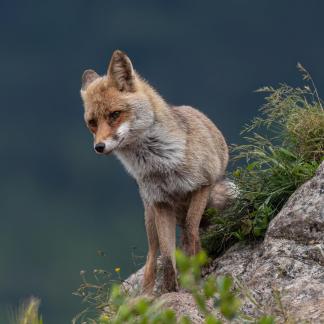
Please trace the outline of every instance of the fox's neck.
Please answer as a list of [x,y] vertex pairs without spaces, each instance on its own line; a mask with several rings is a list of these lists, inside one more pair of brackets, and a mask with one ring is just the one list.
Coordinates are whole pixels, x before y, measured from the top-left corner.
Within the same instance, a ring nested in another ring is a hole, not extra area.
[[117,157],[118,157],[131,175],[138,180],[152,173],[166,174],[182,165],[185,157],[185,138],[181,137],[173,136],[169,129],[165,127],[165,123],[156,120],[152,126],[144,132],[131,144],[116,152]]
[[172,119],[170,115],[171,115],[170,108],[168,104],[156,90],[145,81],[138,76],[138,86],[142,92],[146,95],[150,102],[152,108],[154,112],[156,121],[164,120],[168,119]]
[[180,136],[182,135],[177,124],[175,119],[173,118],[171,108],[159,94],[148,84],[145,81],[141,80],[140,86],[142,91],[145,93],[149,100],[154,114],[154,120],[153,124],[134,140],[136,141],[127,149],[140,151],[145,155],[156,155],[160,157],[171,158],[170,154],[175,152],[175,148],[181,151],[185,136]]
[[169,136],[165,129],[158,123],[156,123],[138,138],[130,145],[115,153],[131,175],[138,180],[152,173],[166,174],[182,165],[185,154],[185,140],[181,138],[173,138]]

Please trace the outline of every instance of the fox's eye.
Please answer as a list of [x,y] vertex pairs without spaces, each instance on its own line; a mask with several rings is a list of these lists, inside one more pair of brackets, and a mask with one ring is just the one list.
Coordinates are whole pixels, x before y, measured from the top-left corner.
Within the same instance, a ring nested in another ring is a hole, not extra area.
[[122,111],[115,111],[113,113],[112,111],[109,115],[109,118],[113,120],[115,120],[120,116],[121,112]]
[[91,127],[97,127],[97,121],[95,119],[91,119],[89,120],[88,121],[88,125]]

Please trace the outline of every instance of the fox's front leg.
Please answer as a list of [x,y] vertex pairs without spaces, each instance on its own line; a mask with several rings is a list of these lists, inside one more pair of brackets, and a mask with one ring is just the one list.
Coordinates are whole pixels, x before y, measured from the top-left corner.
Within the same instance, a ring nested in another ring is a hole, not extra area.
[[146,206],[145,209],[145,223],[148,241],[148,252],[147,259],[144,272],[143,286],[142,291],[145,294],[152,294],[154,289],[156,274],[156,263],[157,255],[159,247],[159,242],[155,222],[155,215],[153,205],[152,207]]
[[189,255],[194,255],[199,252],[200,248],[199,229],[200,222],[208,201],[210,194],[211,186],[204,186],[199,189],[193,192],[191,198],[190,203],[186,217],[185,223],[183,227],[182,239],[182,243],[184,251]]
[[161,255],[161,259],[163,275],[163,291],[169,292],[177,290],[176,269],[175,255],[176,241],[176,218],[174,213],[171,208],[165,205],[157,204],[155,210],[155,219],[156,227],[158,235]]

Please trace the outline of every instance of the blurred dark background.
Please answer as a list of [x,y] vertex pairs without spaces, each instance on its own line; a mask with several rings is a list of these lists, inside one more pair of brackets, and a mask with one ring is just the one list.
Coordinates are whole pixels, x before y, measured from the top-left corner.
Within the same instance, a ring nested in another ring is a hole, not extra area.
[[[300,77],[295,67],[298,60],[310,71],[320,92],[324,85],[324,78],[322,65],[324,54],[323,38],[324,26],[323,21],[324,1],[264,1],[257,0],[205,1],[183,0],[138,1],[87,0],[25,1],[1,0],[0,5],[0,199],[0,323],[6,324],[5,316],[8,307],[33,294],[42,298],[41,311],[47,324],[67,324],[81,308],[80,299],[71,295],[80,283],[79,271],[102,267],[111,270],[120,266],[122,277],[126,276],[141,265],[132,258],[134,246],[136,255],[146,255],[146,240],[142,206],[136,185],[116,159],[96,156],[92,148],[92,139],[83,122],[83,110],[79,94],[81,73],[90,67],[102,74],[106,72],[108,61],[113,50],[118,48],[127,51],[140,74],[151,82],[167,100],[174,104],[189,104],[197,107],[213,119],[224,133],[229,143],[240,143],[239,131],[257,112],[263,97],[253,92],[257,87],[285,82],[295,85],[300,83]],[[108,256],[103,258],[96,255],[97,250],[104,250]]]

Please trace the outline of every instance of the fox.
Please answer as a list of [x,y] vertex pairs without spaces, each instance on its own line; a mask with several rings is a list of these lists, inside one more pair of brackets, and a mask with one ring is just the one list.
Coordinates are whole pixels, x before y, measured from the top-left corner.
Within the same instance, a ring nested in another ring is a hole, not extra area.
[[136,180],[144,207],[144,214],[148,245],[148,251],[144,271],[142,293],[152,295],[155,285],[158,255],[160,252],[161,268],[163,273],[162,288],[165,293],[178,290],[175,256],[177,224],[182,230],[181,239],[183,249],[188,256],[196,255],[201,248],[199,236],[199,227],[202,216],[206,207],[223,208],[230,197],[230,185],[226,182],[225,174],[229,158],[228,146],[221,132],[212,121],[201,112],[191,106],[173,106],[167,103],[155,89],[134,70],[131,60],[123,51],[115,50],[111,57],[106,74],[101,76],[91,69],[85,70],[82,76],[81,97],[83,102],[85,123],[94,137],[94,149],[97,154],[104,155],[114,154],[121,162],[129,174]]

